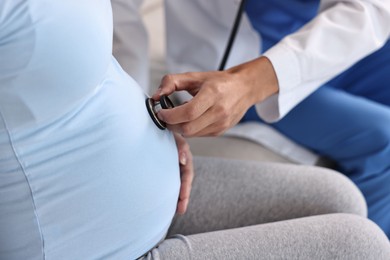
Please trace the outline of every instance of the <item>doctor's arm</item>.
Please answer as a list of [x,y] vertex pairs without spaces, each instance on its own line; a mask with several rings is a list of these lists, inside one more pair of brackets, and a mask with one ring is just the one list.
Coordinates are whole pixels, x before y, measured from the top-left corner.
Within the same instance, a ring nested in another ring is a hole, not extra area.
[[337,75],[358,61],[381,47],[388,40],[390,32],[390,0],[323,0],[318,15],[311,21],[298,31],[286,37],[280,42],[265,53],[262,57],[221,72],[210,72],[188,73],[167,76],[163,78],[160,88],[152,98],[157,99],[163,94],[168,95],[177,90],[186,90],[195,97],[187,103],[173,109],[160,111],[159,115],[161,119],[168,123],[168,127],[187,136],[219,135],[238,122],[249,107],[255,104],[259,115],[266,121],[273,122],[280,119],[302,100],[324,83]]
[[322,0],[319,13],[316,17],[297,32],[286,37],[278,44],[263,54],[270,59],[276,72],[280,90],[278,94],[273,96],[256,106],[258,114],[265,120],[271,122],[277,121],[285,115],[300,102],[320,86],[350,67],[355,63],[382,47],[390,37],[390,0]]

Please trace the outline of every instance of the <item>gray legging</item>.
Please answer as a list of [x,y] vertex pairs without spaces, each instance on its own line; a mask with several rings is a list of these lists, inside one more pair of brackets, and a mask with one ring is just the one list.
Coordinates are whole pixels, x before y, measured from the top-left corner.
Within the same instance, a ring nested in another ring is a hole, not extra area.
[[285,259],[390,259],[390,244],[383,232],[373,223],[366,219],[366,207],[362,195],[347,178],[331,170],[304,166],[272,164],[203,158],[195,158],[196,176],[194,180],[190,204],[186,214],[175,218],[166,239],[148,253],[143,259]]

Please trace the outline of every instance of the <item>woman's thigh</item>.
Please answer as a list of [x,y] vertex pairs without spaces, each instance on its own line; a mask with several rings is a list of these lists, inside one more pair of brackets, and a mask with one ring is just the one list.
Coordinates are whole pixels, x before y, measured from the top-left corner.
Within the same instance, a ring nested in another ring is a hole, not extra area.
[[188,259],[373,259],[377,260],[390,259],[390,244],[383,232],[374,224],[368,220],[359,216],[344,214],[332,214],[326,215],[309,217],[266,224],[186,236],[176,235],[164,241],[145,256],[144,259],[179,259],[183,260]]
[[358,186],[365,196],[368,206],[369,217],[382,227],[389,236],[390,234],[390,192],[388,188],[390,183],[390,107],[363,97],[351,94],[340,89],[324,86],[311,95],[295,108],[284,118],[273,126],[278,130],[297,142],[313,150],[334,160],[337,164],[339,170],[353,180]]
[[331,213],[351,213],[365,216],[366,212],[365,202],[360,192],[346,177],[331,170],[315,167],[281,164],[261,163],[255,162],[227,160],[213,158],[199,157],[195,161],[196,176],[194,180],[190,204],[186,214],[182,216],[176,216],[169,231],[169,235],[178,234],[186,235],[240,227],[307,216]]

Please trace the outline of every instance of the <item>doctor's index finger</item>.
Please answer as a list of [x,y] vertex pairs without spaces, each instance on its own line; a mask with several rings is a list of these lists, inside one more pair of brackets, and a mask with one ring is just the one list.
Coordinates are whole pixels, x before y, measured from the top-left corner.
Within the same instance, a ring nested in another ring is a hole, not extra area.
[[176,91],[180,91],[185,90],[189,91],[194,89],[195,88],[199,87],[202,83],[201,77],[200,73],[183,73],[181,74],[171,74],[165,75],[162,79],[159,87],[156,92],[152,97],[153,99],[157,100],[163,95],[169,95]]
[[189,101],[179,106],[169,109],[163,109],[158,112],[158,117],[165,122],[170,125],[174,125],[178,124],[192,121],[196,119],[202,115],[212,106],[213,102],[212,98],[208,95],[206,90],[202,90]]

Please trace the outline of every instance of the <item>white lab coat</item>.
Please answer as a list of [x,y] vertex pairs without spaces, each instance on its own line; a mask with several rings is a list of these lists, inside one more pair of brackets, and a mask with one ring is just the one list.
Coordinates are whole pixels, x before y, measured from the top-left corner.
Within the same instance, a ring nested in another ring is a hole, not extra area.
[[132,76],[137,82],[141,86],[147,91],[149,84],[149,78],[148,39],[148,35],[145,27],[143,23],[140,11],[143,0],[112,0],[114,27],[113,54],[124,70]]
[[[378,49],[388,40],[390,33],[390,0],[322,0],[320,6],[319,13],[312,21],[297,32],[286,37],[279,43],[263,54],[271,60],[277,74],[279,85],[279,93],[272,96],[256,106],[258,114],[266,121],[271,122],[279,120],[301,101],[324,83],[339,74],[364,57]],[[174,72],[216,70],[223,53],[239,2],[235,0],[165,0],[167,40],[167,62],[169,71]],[[259,37],[249,25],[248,18],[245,16],[228,63],[228,67],[259,56],[260,43]],[[145,42],[134,49],[138,54],[144,49]],[[111,0],[115,2],[126,2],[128,6],[133,1],[127,0]],[[146,62],[144,60],[136,65],[136,69]],[[132,39],[142,39],[137,35],[133,34]],[[137,13],[129,14],[130,17],[137,17]],[[138,22],[137,26],[142,29],[142,23]],[[132,76],[139,77],[135,73],[131,72]],[[129,11],[138,11],[131,7]],[[140,55],[133,54],[137,59]]]

